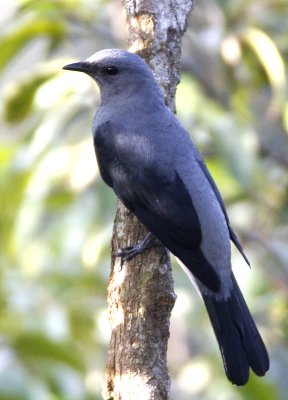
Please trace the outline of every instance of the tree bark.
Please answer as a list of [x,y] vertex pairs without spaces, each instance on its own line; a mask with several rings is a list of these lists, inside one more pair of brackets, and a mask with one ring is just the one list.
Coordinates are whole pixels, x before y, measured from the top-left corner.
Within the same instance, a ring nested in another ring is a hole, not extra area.
[[[128,262],[124,262],[118,257],[113,256],[119,249],[138,242],[144,238],[147,232],[143,225],[119,201],[114,224],[112,242],[112,261],[108,292],[109,314],[112,330],[108,354],[103,392],[104,400],[163,400],[169,398],[170,382],[167,367],[167,344],[169,336],[169,327],[170,315],[176,298],[173,287],[170,260],[166,249],[161,246],[154,247]],[[180,77],[181,40],[186,28],[186,21],[193,4],[193,0],[122,0],[126,16],[129,50],[138,53],[150,66],[165,96],[166,105],[175,112],[175,93]]]

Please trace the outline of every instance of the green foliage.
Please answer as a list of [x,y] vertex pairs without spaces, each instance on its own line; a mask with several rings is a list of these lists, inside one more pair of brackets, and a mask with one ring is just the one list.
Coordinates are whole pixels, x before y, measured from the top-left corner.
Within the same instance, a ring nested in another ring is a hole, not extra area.
[[[98,91],[89,78],[60,70],[69,58],[82,59],[105,47],[124,47],[120,2],[80,0],[15,0],[1,7],[0,49],[1,96],[0,191],[0,329],[1,335],[0,358],[0,400],[79,400],[100,399],[105,363],[105,351],[110,335],[106,312],[106,297],[110,260],[110,239],[115,207],[115,197],[99,178],[91,138],[91,127]],[[271,372],[263,380],[253,376],[245,388],[234,388],[226,381],[217,348],[203,308],[186,279],[176,266],[174,270],[178,300],[173,314],[169,359],[173,380],[171,399],[287,399],[286,372],[288,368],[287,332],[288,238],[288,198],[287,193],[288,139],[287,62],[288,58],[287,21],[288,6],[286,1],[268,2],[254,0],[220,1],[200,1],[192,12],[183,48],[183,72],[177,95],[178,116],[189,131],[204,157],[223,194],[232,224],[239,235],[253,267],[251,271],[243,266],[241,257],[233,250],[233,264],[250,306],[267,343],[272,361]]]
[[23,334],[13,341],[13,346],[22,362],[33,367],[37,370],[43,365],[46,366],[48,362],[64,363],[81,372],[85,369],[82,361],[81,363],[81,353],[77,352],[74,345],[72,343],[68,344],[67,342],[61,343],[56,343],[48,339],[45,336],[34,333]]
[[54,73],[50,72],[45,74],[42,71],[39,75],[35,74],[27,79],[26,79],[21,82],[17,82],[13,88],[10,88],[9,94],[6,99],[5,105],[4,116],[4,121],[11,123],[19,123],[28,116],[34,110],[32,109],[34,97],[39,87],[54,76]]
[[39,14],[29,16],[29,14],[21,24],[19,20],[16,28],[13,22],[13,27],[9,27],[8,32],[4,32],[4,37],[0,41],[1,54],[0,63],[0,71],[4,68],[11,59],[28,43],[36,37],[43,36],[48,37],[52,41],[59,41],[63,37],[65,32],[64,27],[61,22],[61,20],[55,20],[55,17],[52,18],[39,16]]

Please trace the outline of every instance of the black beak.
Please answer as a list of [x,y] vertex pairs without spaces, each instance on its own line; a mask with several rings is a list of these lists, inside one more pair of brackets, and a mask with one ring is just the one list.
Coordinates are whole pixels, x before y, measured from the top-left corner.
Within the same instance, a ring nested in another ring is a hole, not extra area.
[[70,64],[64,66],[63,69],[67,70],[83,72],[88,74],[90,73],[90,69],[91,65],[88,63],[84,61],[79,61],[81,62],[78,62]]

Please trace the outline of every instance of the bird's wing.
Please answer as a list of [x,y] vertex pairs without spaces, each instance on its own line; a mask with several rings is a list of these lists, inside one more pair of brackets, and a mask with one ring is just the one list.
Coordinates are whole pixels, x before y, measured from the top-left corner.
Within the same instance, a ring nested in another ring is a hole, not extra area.
[[198,164],[209,182],[211,187],[212,188],[219,203],[226,220],[229,231],[231,241],[232,241],[239,251],[248,265],[250,266],[250,262],[245,254],[241,244],[236,234],[230,224],[229,218],[226,211],[225,207],[224,202],[216,184],[200,154],[198,154],[197,159]]
[[113,177],[113,187],[117,195],[128,208],[135,213],[138,217],[163,243],[167,243],[171,241],[175,242],[184,247],[196,249],[201,245],[201,230],[200,223],[191,198],[182,180],[174,170],[172,174],[171,167],[167,171],[167,176],[161,175],[159,166],[155,165],[139,170],[131,170],[126,168],[122,166]]
[[185,185],[177,173],[170,174],[169,181],[159,175],[159,169],[156,164],[153,168],[146,169],[145,174],[128,170],[124,170],[113,179],[113,187],[115,192],[126,207],[130,209],[149,230],[175,255],[181,260],[195,277],[211,290],[217,292],[220,286],[220,280],[215,270],[208,261],[200,248],[202,237],[200,222],[191,197]]

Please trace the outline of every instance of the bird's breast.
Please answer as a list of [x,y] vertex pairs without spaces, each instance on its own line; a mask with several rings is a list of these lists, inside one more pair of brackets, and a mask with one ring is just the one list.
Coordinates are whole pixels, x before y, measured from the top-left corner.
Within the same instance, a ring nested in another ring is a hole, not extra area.
[[142,173],[152,164],[155,155],[154,146],[148,138],[138,132],[128,131],[125,130],[119,126],[115,126],[109,120],[99,126],[94,130],[94,145],[100,173],[105,182],[112,186],[112,181],[120,174],[133,174]]

